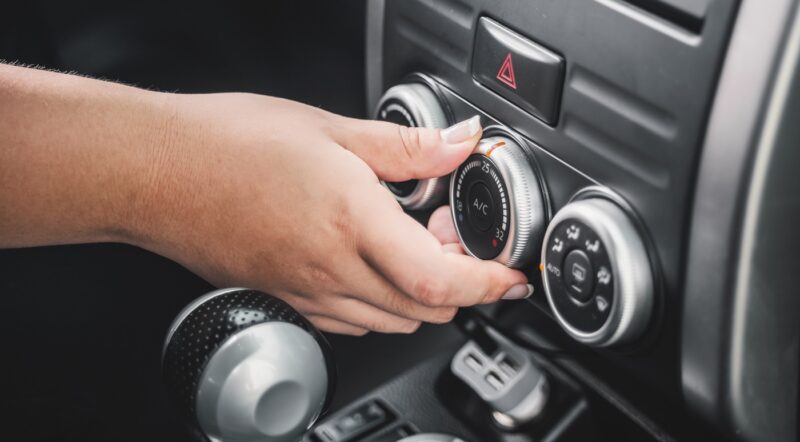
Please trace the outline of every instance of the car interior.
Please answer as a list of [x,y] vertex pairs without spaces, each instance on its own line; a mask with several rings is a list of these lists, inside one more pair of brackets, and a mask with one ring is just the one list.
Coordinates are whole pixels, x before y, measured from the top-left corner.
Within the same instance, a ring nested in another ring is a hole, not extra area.
[[[2,370],[4,440],[24,441],[365,442],[698,441],[799,441],[800,349],[800,6],[796,0],[357,0],[114,2],[36,0],[7,4],[0,32],[0,60],[106,79],[149,89],[182,93],[249,92],[292,99],[350,117],[383,120],[408,126],[444,128],[477,114],[485,132],[474,152],[450,176],[384,185],[408,213],[424,225],[435,208],[448,205],[463,249],[477,259],[494,260],[524,272],[535,289],[528,299],[462,309],[448,325],[425,324],[413,334],[369,334],[359,337],[321,333],[280,299],[246,288],[215,287],[173,261],[136,247],[111,243],[0,250],[4,351]],[[214,325],[227,330],[215,339],[202,334]],[[204,351],[192,346],[202,338],[212,343]]]

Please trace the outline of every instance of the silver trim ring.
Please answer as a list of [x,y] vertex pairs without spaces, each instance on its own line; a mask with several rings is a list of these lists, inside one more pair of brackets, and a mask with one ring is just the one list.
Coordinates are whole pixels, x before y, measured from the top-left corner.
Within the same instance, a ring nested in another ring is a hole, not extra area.
[[235,288],[227,288],[215,290],[198,297],[181,310],[180,312],[172,322],[169,328],[168,333],[162,348],[162,363],[168,346],[175,332],[190,313],[194,311],[197,307],[209,300],[218,296],[228,293],[247,289],[237,287]]
[[[503,249],[493,260],[513,268],[520,268],[533,258],[541,247],[541,234],[545,225],[545,206],[542,188],[522,147],[510,137],[502,136],[491,136],[481,140],[472,153],[487,156],[496,166],[505,184],[509,200],[509,223],[508,238]],[[455,225],[457,226],[455,206],[451,203],[455,198],[456,175],[460,167],[454,171],[450,181],[451,216]],[[462,237],[460,230],[456,228],[459,239],[465,250],[470,256],[476,257]],[[499,141],[505,142],[504,146],[492,149]]]
[[652,315],[654,300],[653,274],[646,248],[635,225],[622,209],[610,201],[598,198],[573,201],[558,211],[550,223],[544,238],[541,260],[543,266],[547,266],[546,247],[554,230],[562,221],[573,219],[584,223],[598,235],[607,251],[615,284],[611,312],[603,325],[595,331],[589,333],[576,329],[561,315],[554,303],[547,276],[542,277],[548,302],[558,322],[569,335],[582,343],[599,346],[607,346],[630,341],[638,337],[645,331]]
[[[376,107],[374,119],[383,119],[382,111],[389,110],[395,110],[405,114],[407,119],[416,122],[418,127],[435,128],[446,128],[449,124],[444,110],[436,94],[427,85],[420,83],[408,83],[395,86],[386,91]],[[402,206],[410,210],[417,210],[429,208],[439,201],[446,191],[446,177],[437,177],[418,181],[417,185],[410,195],[403,197],[395,195],[395,197]],[[391,104],[384,110],[384,106],[390,99],[403,104]],[[384,186],[387,184],[381,181]]]

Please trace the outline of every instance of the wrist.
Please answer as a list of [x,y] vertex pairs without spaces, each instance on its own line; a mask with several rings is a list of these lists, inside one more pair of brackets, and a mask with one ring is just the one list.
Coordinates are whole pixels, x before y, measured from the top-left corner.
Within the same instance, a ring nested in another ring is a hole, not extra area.
[[176,194],[179,190],[177,177],[183,154],[186,133],[180,111],[180,95],[147,91],[141,91],[137,99],[146,111],[146,117],[141,122],[142,130],[136,132],[142,135],[131,140],[128,146],[130,155],[129,164],[125,165],[128,173],[123,173],[118,194],[122,200],[112,209],[114,213],[108,218],[111,223],[110,231],[114,241],[126,243],[153,250],[155,244],[161,241],[164,231],[169,227],[164,223],[175,218],[173,214],[181,200]]

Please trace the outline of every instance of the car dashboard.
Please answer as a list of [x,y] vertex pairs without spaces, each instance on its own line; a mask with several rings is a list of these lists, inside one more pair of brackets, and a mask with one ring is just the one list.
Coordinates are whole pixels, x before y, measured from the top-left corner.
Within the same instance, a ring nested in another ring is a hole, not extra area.
[[[544,226],[527,239],[542,249],[515,263],[535,284],[534,309],[515,315],[511,325],[573,350],[576,367],[590,368],[592,381],[647,418],[642,421],[677,437],[696,420],[724,434],[755,440],[785,440],[796,432],[797,388],[797,302],[786,300],[796,262],[777,242],[798,236],[787,232],[797,215],[797,201],[780,190],[795,180],[783,164],[797,155],[764,146],[788,138],[796,111],[796,58],[791,54],[797,32],[797,9],[793,2],[595,0],[585,2],[469,1],[414,1],[369,3],[367,24],[367,108],[380,107],[381,96],[392,86],[418,82],[432,89],[454,122],[479,114],[489,136],[500,134],[517,142],[527,156],[517,158],[538,178]],[[620,283],[604,298],[599,276],[593,293],[581,295],[560,282],[582,268],[606,269],[607,256],[586,261],[597,241],[594,230],[611,256],[611,272]],[[583,207],[594,200],[610,201],[631,222],[610,220],[612,236],[603,235],[605,214]],[[635,324],[618,324],[618,333],[595,333],[605,322],[613,322],[614,303],[621,303]],[[450,201],[457,224],[461,204],[469,205],[473,194],[459,181],[465,201],[459,201],[451,186]],[[637,282],[626,302],[625,278],[636,280],[643,271],[646,282]],[[569,228],[578,225],[586,233],[570,242]],[[574,259],[557,255],[559,247],[576,250]],[[773,205],[787,208],[783,215],[766,208]],[[471,180],[468,171],[450,179]],[[510,188],[523,186],[511,179]],[[768,110],[775,112],[771,127]]]

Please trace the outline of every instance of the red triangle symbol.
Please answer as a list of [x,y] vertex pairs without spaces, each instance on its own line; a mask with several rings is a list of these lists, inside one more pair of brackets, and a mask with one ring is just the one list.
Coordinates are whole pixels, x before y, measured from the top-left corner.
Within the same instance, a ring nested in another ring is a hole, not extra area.
[[511,53],[509,52],[499,70],[496,78],[508,86],[515,90],[517,89]]

